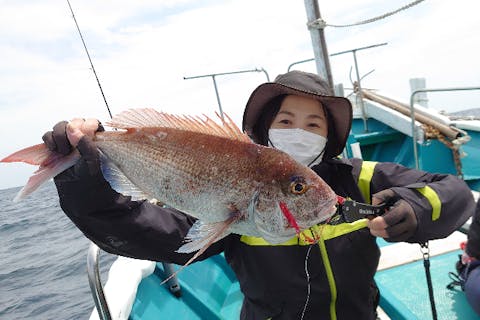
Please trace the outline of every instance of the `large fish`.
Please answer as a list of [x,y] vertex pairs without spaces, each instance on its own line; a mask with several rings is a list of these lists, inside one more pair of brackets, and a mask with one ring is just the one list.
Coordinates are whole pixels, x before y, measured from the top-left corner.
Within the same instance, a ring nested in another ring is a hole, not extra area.
[[[298,163],[285,153],[275,149],[255,144],[228,117],[220,124],[208,118],[177,116],[161,113],[152,109],[133,109],[124,112],[113,118],[108,126],[120,129],[116,131],[97,132],[93,139],[100,152],[102,172],[114,189],[124,194],[140,198],[153,198],[199,219],[187,234],[188,241],[177,251],[182,252],[192,252],[199,249],[205,249],[212,243],[231,233],[260,237],[275,245],[291,238],[303,230],[326,220],[335,212],[336,196],[329,186],[309,168]],[[21,198],[32,192],[42,183],[75,164],[81,156],[76,149],[66,157],[48,150],[43,143],[19,151],[5,158],[0,162],[24,162],[41,166],[16,197]]]

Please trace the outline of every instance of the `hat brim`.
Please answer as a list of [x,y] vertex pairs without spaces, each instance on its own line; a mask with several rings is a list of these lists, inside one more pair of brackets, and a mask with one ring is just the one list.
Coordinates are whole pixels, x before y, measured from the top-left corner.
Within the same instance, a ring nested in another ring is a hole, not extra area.
[[269,82],[271,83],[265,83],[256,88],[250,97],[245,108],[242,125],[243,130],[250,134],[252,133],[252,129],[258,120],[264,108],[271,99],[281,95],[295,95],[307,97],[315,99],[321,102],[325,109],[330,120],[329,125],[329,139],[325,156],[337,156],[343,151],[350,132],[352,121],[352,106],[349,100],[343,97],[327,96],[302,90],[296,89],[277,83]]

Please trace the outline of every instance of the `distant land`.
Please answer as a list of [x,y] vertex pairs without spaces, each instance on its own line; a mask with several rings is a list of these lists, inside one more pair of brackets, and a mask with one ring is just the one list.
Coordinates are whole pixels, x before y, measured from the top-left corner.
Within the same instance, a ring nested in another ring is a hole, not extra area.
[[459,120],[463,119],[468,120],[480,120],[480,108],[474,108],[470,109],[453,112],[447,113],[444,114],[446,115],[452,120]]

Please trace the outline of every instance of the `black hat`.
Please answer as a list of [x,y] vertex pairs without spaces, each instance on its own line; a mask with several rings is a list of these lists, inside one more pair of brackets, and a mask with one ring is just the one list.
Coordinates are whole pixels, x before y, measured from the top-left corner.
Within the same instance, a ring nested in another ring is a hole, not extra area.
[[281,95],[294,95],[312,98],[320,101],[325,109],[329,120],[329,128],[328,141],[324,157],[331,157],[339,155],[344,149],[351,128],[352,118],[352,107],[350,101],[343,97],[338,97],[330,95],[328,83],[315,74],[298,71],[290,71],[289,73],[278,75],[274,81],[262,84],[255,89],[248,100],[244,113],[242,127],[247,134],[252,135],[252,130],[268,102],[274,98]]

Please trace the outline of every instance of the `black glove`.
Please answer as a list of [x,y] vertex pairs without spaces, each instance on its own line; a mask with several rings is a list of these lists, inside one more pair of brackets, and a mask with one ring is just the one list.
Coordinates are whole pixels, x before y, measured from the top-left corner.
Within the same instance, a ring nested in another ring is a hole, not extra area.
[[72,150],[72,147],[67,137],[66,131],[66,127],[68,123],[67,121],[61,121],[54,126],[52,131],[46,132],[42,137],[43,140],[48,149],[65,155],[69,154]]
[[[78,142],[77,148],[83,158],[73,167],[73,169],[76,175],[80,176],[86,174],[93,176],[100,173],[100,163],[97,149],[91,138],[85,135]],[[73,150],[67,135],[66,130],[68,123],[67,121],[61,121],[54,126],[52,131],[46,132],[42,137],[43,140],[48,149],[65,155],[69,154]],[[98,127],[95,132],[99,132],[104,131],[104,128],[100,122],[98,122]]]
[[77,147],[78,150],[82,156],[82,158],[77,164],[74,169],[78,175],[88,174],[94,176],[101,173],[99,155],[97,147],[89,136],[85,135],[79,141]]
[[[54,126],[52,131],[46,132],[42,137],[42,139],[49,150],[57,152],[65,155],[69,154],[72,150],[72,145],[71,145],[67,136],[66,129],[68,122],[66,121],[61,121]],[[100,132],[105,131],[104,128],[100,122],[98,122],[98,127],[95,132]]]
[[377,204],[387,204],[387,206],[393,204],[382,217],[383,217],[387,225],[385,229],[388,236],[387,240],[395,242],[403,241],[407,240],[414,235],[417,229],[418,221],[412,206],[406,201],[400,198],[395,192],[390,189],[387,189],[373,195],[374,198],[377,198]]

